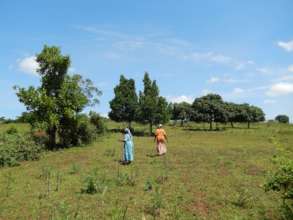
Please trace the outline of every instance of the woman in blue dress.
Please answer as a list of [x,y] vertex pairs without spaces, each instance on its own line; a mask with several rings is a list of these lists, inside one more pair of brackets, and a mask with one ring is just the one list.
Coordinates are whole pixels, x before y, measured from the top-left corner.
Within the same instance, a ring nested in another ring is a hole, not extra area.
[[124,131],[124,139],[122,140],[124,143],[124,155],[123,153],[124,158],[122,159],[124,159],[123,163],[125,164],[129,164],[134,160],[133,149],[134,145],[133,142],[133,137],[129,128],[126,128]]

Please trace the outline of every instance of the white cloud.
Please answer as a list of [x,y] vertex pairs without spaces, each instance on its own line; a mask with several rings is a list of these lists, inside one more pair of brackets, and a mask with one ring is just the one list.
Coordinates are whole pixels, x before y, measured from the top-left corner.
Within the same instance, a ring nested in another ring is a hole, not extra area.
[[[210,63],[229,66],[236,70],[240,70],[250,65],[256,64],[251,60],[240,60],[236,58],[217,52],[209,51],[197,51],[192,48],[192,43],[188,41],[176,38],[170,38],[169,34],[159,34],[155,33],[140,35],[134,35],[101,28],[92,26],[76,26],[75,28],[79,30],[97,35],[97,37],[101,38],[105,40],[112,40],[112,47],[110,52],[115,54],[114,58],[125,55],[129,56],[130,54],[124,52],[133,52],[139,50],[143,50],[151,48],[153,53],[157,52],[161,55],[171,56],[177,59],[186,60],[194,62],[201,62]],[[111,55],[107,58],[113,58]],[[137,56],[135,53],[131,55]]]
[[292,52],[293,50],[293,40],[287,42],[279,41],[277,44],[278,46],[282,48],[288,52]]
[[221,78],[220,77],[212,76],[207,82],[211,84],[220,83],[228,83],[247,82],[244,80],[237,80],[233,79],[228,76],[225,76]]
[[264,99],[264,104],[272,104],[276,103],[276,100],[270,99],[266,99],[265,101]]
[[239,88],[234,88],[232,92],[234,94],[241,94],[245,91],[243,89]]
[[281,82],[279,83],[273,84],[269,89],[269,90],[266,94],[269,96],[274,96],[287,95],[293,93],[293,83],[289,83]]
[[210,84],[216,83],[220,81],[220,78],[216,77],[211,77],[208,81],[208,83],[212,83]]
[[256,71],[262,74],[266,74],[270,72],[269,71],[267,68],[257,68]]
[[293,72],[293,65],[289,65],[288,67],[288,71],[291,72]]
[[191,96],[181,95],[182,96],[168,97],[168,100],[173,103],[180,103],[182,102],[193,103],[194,99],[195,98]]
[[20,71],[31,74],[36,75],[37,75],[38,63],[36,61],[36,57],[34,56],[29,56],[31,57],[26,57],[22,59],[18,60],[18,67]]

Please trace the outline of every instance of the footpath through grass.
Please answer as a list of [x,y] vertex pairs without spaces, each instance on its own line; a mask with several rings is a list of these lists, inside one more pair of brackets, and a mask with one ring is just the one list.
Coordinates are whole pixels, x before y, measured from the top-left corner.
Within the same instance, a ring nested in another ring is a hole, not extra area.
[[[0,219],[173,219],[279,219],[278,209],[279,203],[277,195],[273,193],[265,193],[262,186],[265,182],[267,172],[274,168],[271,159],[275,152],[275,148],[272,144],[272,138],[278,138],[281,143],[292,148],[293,144],[293,126],[271,125],[254,125],[252,129],[237,128],[211,132],[199,131],[197,124],[188,128],[174,127],[165,127],[169,136],[168,151],[167,155],[162,157],[155,157],[153,138],[142,136],[134,138],[135,148],[135,162],[129,166],[123,166],[118,163],[122,154],[122,146],[117,140],[122,137],[120,133],[110,133],[91,145],[84,147],[79,147],[46,153],[40,161],[26,162],[17,167],[0,169]],[[81,192],[92,189],[97,193],[90,194]],[[0,132],[6,130],[0,125]]]

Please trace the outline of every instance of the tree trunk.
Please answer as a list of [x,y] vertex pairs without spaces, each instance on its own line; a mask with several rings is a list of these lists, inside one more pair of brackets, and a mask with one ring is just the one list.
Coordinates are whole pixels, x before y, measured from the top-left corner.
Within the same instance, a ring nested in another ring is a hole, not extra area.
[[210,130],[213,130],[213,122],[211,121],[209,122],[210,126]]
[[131,131],[131,121],[129,121],[128,123],[128,127]]
[[247,128],[250,129],[250,121],[248,121],[248,125]]
[[153,128],[152,130],[153,124],[154,123],[150,122],[149,133],[150,136],[152,136],[152,132]]
[[52,126],[51,129],[50,127],[48,131],[49,135],[49,144],[48,148],[51,150],[55,148],[56,146],[56,133],[57,131],[56,126]]
[[231,128],[234,128],[234,125],[232,121],[229,123],[231,124]]
[[182,118],[181,123],[181,127],[183,127],[184,121]]

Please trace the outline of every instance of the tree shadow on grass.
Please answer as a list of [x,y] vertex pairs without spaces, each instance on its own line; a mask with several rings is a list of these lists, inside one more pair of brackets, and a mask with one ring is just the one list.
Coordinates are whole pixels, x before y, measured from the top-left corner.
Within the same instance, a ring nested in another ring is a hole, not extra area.
[[[131,129],[132,135],[138,137],[149,137],[154,136],[152,135],[150,136],[149,133],[150,132],[146,132],[142,130],[137,130]],[[108,132],[117,133],[124,133],[124,129],[115,128],[113,129],[109,129]]]
[[182,130],[187,131],[193,131],[208,132],[222,132],[226,130],[226,128],[211,129],[213,130],[202,128],[185,128]]

